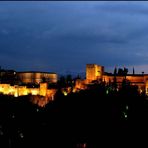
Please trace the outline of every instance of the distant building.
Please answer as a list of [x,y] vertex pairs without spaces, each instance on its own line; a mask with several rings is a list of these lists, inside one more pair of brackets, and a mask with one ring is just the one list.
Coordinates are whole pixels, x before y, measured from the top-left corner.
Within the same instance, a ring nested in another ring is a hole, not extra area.
[[[110,83],[114,82],[115,78],[116,77],[116,82],[118,86],[119,87],[120,87],[122,83],[125,78],[125,75],[120,75],[116,74],[116,76],[114,74],[110,73],[108,73],[104,72],[104,67],[96,64],[87,64],[86,67],[86,84],[88,84],[92,82],[93,81],[101,79],[107,83]],[[148,93],[148,74],[138,74],[132,73],[134,74],[127,74],[126,76],[126,80],[130,82],[131,85],[137,85],[140,92],[146,92],[147,95]],[[82,81],[83,83],[85,82],[83,81]],[[80,86],[80,81],[79,84]]]
[[0,84],[0,94],[9,95],[11,95],[15,97],[23,96],[27,95],[31,95],[33,96],[32,101],[34,104],[38,104],[38,105],[43,107],[44,106],[50,101],[53,101],[54,99],[55,94],[57,90],[55,89],[48,89],[47,87],[47,83],[40,83],[39,87],[37,88],[28,88],[25,86],[13,85],[13,86],[9,84]]
[[[132,75],[134,74],[127,74],[126,79],[126,80],[130,82],[131,85],[137,85],[139,90],[142,91],[146,91],[147,94],[148,92],[148,75],[136,74]],[[106,83],[110,83],[114,82],[114,76],[113,74],[111,75],[103,75],[103,79]],[[120,87],[122,83],[125,78],[126,77],[117,75],[116,78],[117,85]]]
[[17,76],[18,76],[21,82],[26,83],[35,83],[33,84],[37,83],[38,84],[42,82],[55,83],[57,83],[58,79],[58,75],[56,73],[42,72],[28,71],[24,71],[26,72],[17,72]]
[[98,80],[101,79],[104,73],[104,67],[96,64],[87,64],[86,67],[86,78],[88,82],[90,82],[94,80]]

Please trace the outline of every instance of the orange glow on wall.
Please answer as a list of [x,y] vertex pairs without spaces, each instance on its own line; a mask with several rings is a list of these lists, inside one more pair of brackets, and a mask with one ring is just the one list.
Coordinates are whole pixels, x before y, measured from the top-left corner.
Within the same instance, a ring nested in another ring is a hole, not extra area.
[[86,67],[86,79],[91,82],[91,81],[96,80],[102,78],[102,76],[104,72],[104,67],[96,64],[87,64]]
[[39,89],[37,88],[30,88],[32,89],[28,89],[30,90],[30,94],[33,95],[39,95]]
[[41,96],[37,95],[39,96],[34,95],[36,96],[32,95],[31,98],[31,100],[33,104],[36,104],[41,107],[45,107],[45,106],[49,101],[53,101],[54,100],[54,96],[57,90],[55,89],[50,89],[48,90],[47,91],[47,95],[45,96]]
[[[12,86],[9,84],[0,84],[0,93],[4,94],[5,95],[12,95],[16,97],[26,95],[30,95],[28,94],[35,95],[41,95],[46,96],[47,94],[47,84],[43,84],[39,85],[41,86],[41,88],[28,88],[25,86],[20,86],[14,85],[16,86]],[[42,87],[43,85],[45,87]]]
[[31,97],[32,103],[36,104],[42,107],[44,107],[49,101],[53,101],[54,99],[55,93],[58,91],[55,89],[47,89],[47,83],[41,83],[40,86],[40,88],[28,88],[25,86],[20,86],[14,85],[16,86],[12,86],[9,84],[0,84],[0,93],[7,95],[13,95],[15,97],[24,96],[22,95],[27,95],[31,94],[32,95]]
[[42,96],[46,96],[47,92],[47,83],[40,83],[40,95]]

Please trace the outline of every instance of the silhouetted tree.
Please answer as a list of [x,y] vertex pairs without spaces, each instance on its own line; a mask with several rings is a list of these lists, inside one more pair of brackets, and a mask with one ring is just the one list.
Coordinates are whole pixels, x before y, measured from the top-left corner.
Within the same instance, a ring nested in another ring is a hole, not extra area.
[[75,79],[81,79],[81,76],[78,74]]
[[133,66],[133,76],[135,73],[134,67]]
[[119,68],[118,71],[118,75],[122,75],[121,76],[124,74],[124,70],[121,68]]
[[66,87],[66,78],[63,76],[62,75],[58,81],[59,88],[60,87]]
[[42,82],[44,82],[42,83],[47,82],[46,78],[44,77],[42,77]]
[[117,68],[115,66],[114,73],[114,79],[113,86],[116,91],[117,88],[117,82],[116,78],[117,72]]
[[73,80],[71,75],[70,74],[66,76],[66,80],[67,86],[72,86],[72,82]]
[[118,70],[118,75],[125,76],[125,79],[128,72],[128,69],[124,67],[124,69],[120,68]]
[[114,76],[118,75],[117,74],[117,68],[115,66],[114,71]]
[[128,69],[124,67],[124,69],[123,73],[125,77],[125,80],[128,72]]

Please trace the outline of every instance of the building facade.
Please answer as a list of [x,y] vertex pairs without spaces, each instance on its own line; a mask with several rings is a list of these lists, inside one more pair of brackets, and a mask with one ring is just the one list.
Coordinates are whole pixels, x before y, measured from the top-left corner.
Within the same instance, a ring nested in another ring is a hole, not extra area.
[[87,64],[86,67],[86,78],[88,82],[91,82],[92,81],[101,79],[104,73],[104,67],[96,64]]
[[55,83],[57,83],[58,79],[58,75],[56,73],[42,72],[33,72],[26,71],[24,72],[17,72],[17,76],[18,76],[21,82],[26,83],[32,83],[36,84],[34,83],[38,84],[42,82]]
[[[101,80],[107,83],[113,83],[116,78],[116,82],[118,86],[119,87],[120,87],[122,83],[125,78],[125,75],[121,75],[115,74],[117,75],[112,74],[108,74],[104,72],[104,67],[96,64],[87,64],[86,67],[86,83],[88,84],[95,80],[103,79]],[[126,76],[126,80],[130,82],[131,85],[137,85],[140,92],[146,92],[144,93],[148,94],[148,74],[127,74]]]

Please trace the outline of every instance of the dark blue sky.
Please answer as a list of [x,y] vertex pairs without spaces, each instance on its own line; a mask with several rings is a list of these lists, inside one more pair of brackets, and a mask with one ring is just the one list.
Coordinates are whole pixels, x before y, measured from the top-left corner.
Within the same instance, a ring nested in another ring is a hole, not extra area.
[[2,68],[13,69],[20,71],[25,70],[53,71],[58,73],[69,72],[74,72],[79,73],[85,71],[85,67],[87,63],[96,63],[105,66],[106,71],[113,71],[113,67],[116,65],[120,67],[126,66],[131,72],[134,65],[136,73],[141,73],[141,70],[148,74],[148,2],[127,2],[111,2],[107,1],[97,2],[84,2],[80,1],[70,2],[72,1],[62,2],[57,1],[55,2],[36,2],[38,1],[26,2],[1,2],[0,3],[0,64]]

